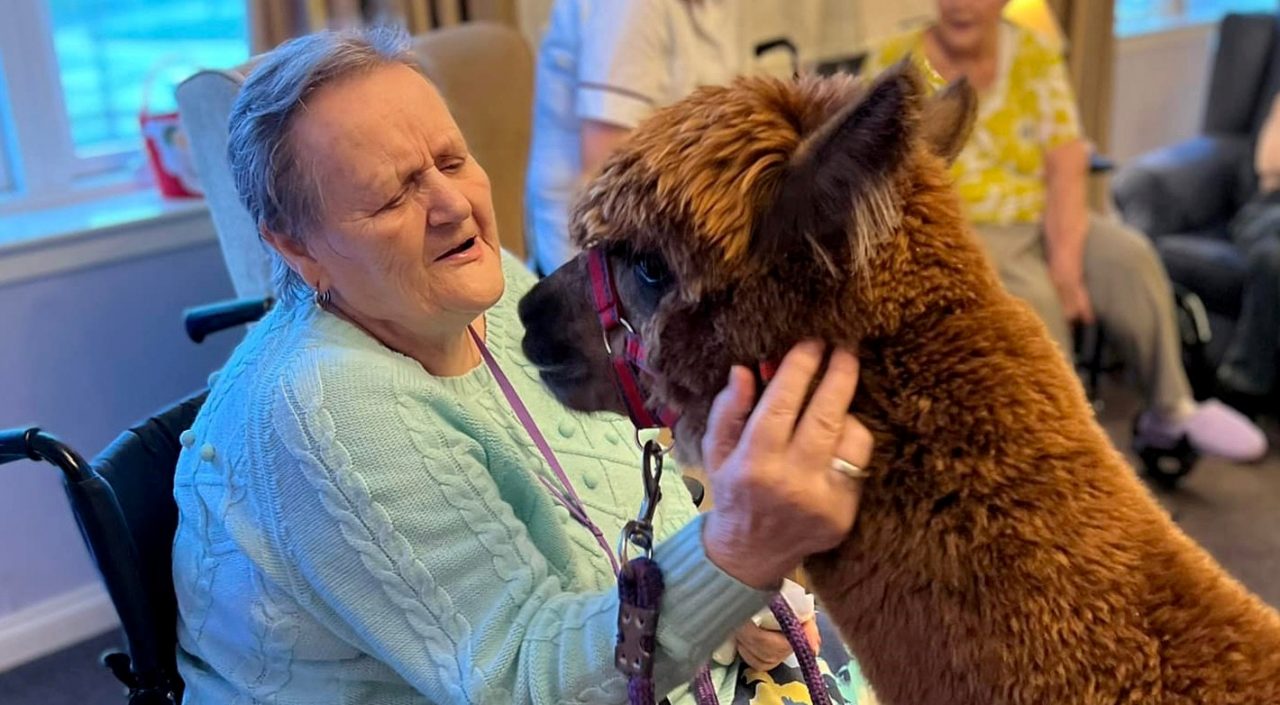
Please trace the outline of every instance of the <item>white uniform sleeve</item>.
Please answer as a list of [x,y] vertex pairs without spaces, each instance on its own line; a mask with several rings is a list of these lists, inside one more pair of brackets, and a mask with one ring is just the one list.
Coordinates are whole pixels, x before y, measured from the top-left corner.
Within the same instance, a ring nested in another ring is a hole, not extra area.
[[592,10],[583,31],[575,109],[577,116],[632,129],[653,110],[669,101],[674,44],[668,0],[601,0]]

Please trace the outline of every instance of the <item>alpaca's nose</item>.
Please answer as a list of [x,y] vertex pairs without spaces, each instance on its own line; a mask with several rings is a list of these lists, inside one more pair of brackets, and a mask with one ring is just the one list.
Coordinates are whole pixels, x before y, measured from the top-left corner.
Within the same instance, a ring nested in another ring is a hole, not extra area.
[[520,301],[518,307],[518,314],[525,330],[522,347],[527,358],[536,364],[541,365],[551,364],[564,357],[565,342],[559,339],[558,328],[564,317],[563,312],[564,307],[545,279],[535,285]]
[[548,293],[548,287],[545,279],[535,284],[522,298],[518,305],[518,315],[527,332],[532,332],[541,327],[541,323],[548,317],[547,309],[554,300]]
[[525,294],[518,306],[518,313],[525,330],[522,347],[526,357],[540,367],[586,366],[600,346],[600,325],[590,304],[590,297],[575,267],[563,267],[540,281]]

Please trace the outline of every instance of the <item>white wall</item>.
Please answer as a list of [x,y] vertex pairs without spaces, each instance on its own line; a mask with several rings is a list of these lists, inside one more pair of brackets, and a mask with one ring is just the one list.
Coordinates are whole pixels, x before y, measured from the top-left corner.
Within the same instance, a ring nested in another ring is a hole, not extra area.
[[[908,29],[933,12],[933,0],[794,0],[776,5],[760,3],[755,12],[778,12],[775,22],[789,31],[804,34],[800,41],[806,55],[811,53],[818,59],[848,55],[872,42]],[[522,0],[517,3],[518,23],[535,51],[555,0]]]
[[[239,333],[223,333],[198,346],[186,340],[179,317],[184,307],[231,297],[232,290],[208,223],[203,241],[183,248],[0,285],[0,428],[37,424],[58,435],[87,457],[96,453],[130,424],[201,387],[209,374],[225,360]],[[103,627],[101,594],[93,589],[97,581],[66,503],[55,467],[24,461],[0,467],[0,668],[83,637]]]
[[1146,151],[1187,139],[1197,134],[1202,121],[1213,52],[1215,48],[1216,25],[1197,25],[1159,33],[1131,37],[1119,40],[1116,47],[1111,142],[1109,152],[1113,158],[1122,163]]

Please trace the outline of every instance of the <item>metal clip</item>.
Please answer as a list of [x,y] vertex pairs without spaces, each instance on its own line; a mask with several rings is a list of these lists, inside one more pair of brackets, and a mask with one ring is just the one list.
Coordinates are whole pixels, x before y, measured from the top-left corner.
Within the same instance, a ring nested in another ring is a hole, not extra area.
[[[609,328],[604,328],[602,332],[604,345],[606,352],[609,357],[613,356],[613,349],[610,340],[610,334],[617,326]],[[635,330],[626,318],[618,316],[618,325],[625,329],[626,333],[631,336],[636,335]]]
[[634,546],[640,549],[645,557],[651,557],[654,543],[653,523],[658,503],[663,499],[660,482],[663,470],[663,461],[666,450],[655,439],[645,442],[642,480],[645,496],[637,519],[628,522],[624,527],[618,553],[623,564],[628,562],[628,547]]

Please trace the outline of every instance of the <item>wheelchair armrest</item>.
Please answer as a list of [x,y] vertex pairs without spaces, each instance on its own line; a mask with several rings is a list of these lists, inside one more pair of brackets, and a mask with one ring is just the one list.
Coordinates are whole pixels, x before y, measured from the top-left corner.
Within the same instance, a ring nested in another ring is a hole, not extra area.
[[1118,171],[1113,178],[1112,193],[1117,207],[1125,221],[1151,237],[1210,228],[1231,218],[1246,187],[1242,182],[1243,170],[1251,165],[1251,149],[1246,138],[1233,136],[1202,136],[1145,154]]
[[93,476],[90,465],[76,451],[56,437],[35,427],[0,430],[0,464],[26,459],[51,463],[63,471],[66,482],[77,482]]
[[185,310],[183,314],[185,331],[193,342],[200,343],[209,335],[229,328],[257,321],[270,310],[274,303],[274,299],[270,297],[259,299],[242,299],[218,302]]
[[31,456],[29,438],[39,432],[39,428],[14,428],[0,430],[0,465],[19,460],[30,459],[38,459]]
[[1089,173],[1095,175],[1109,173],[1115,169],[1116,165],[1115,161],[1105,155],[1091,151],[1089,155],[1089,164],[1088,162]]

